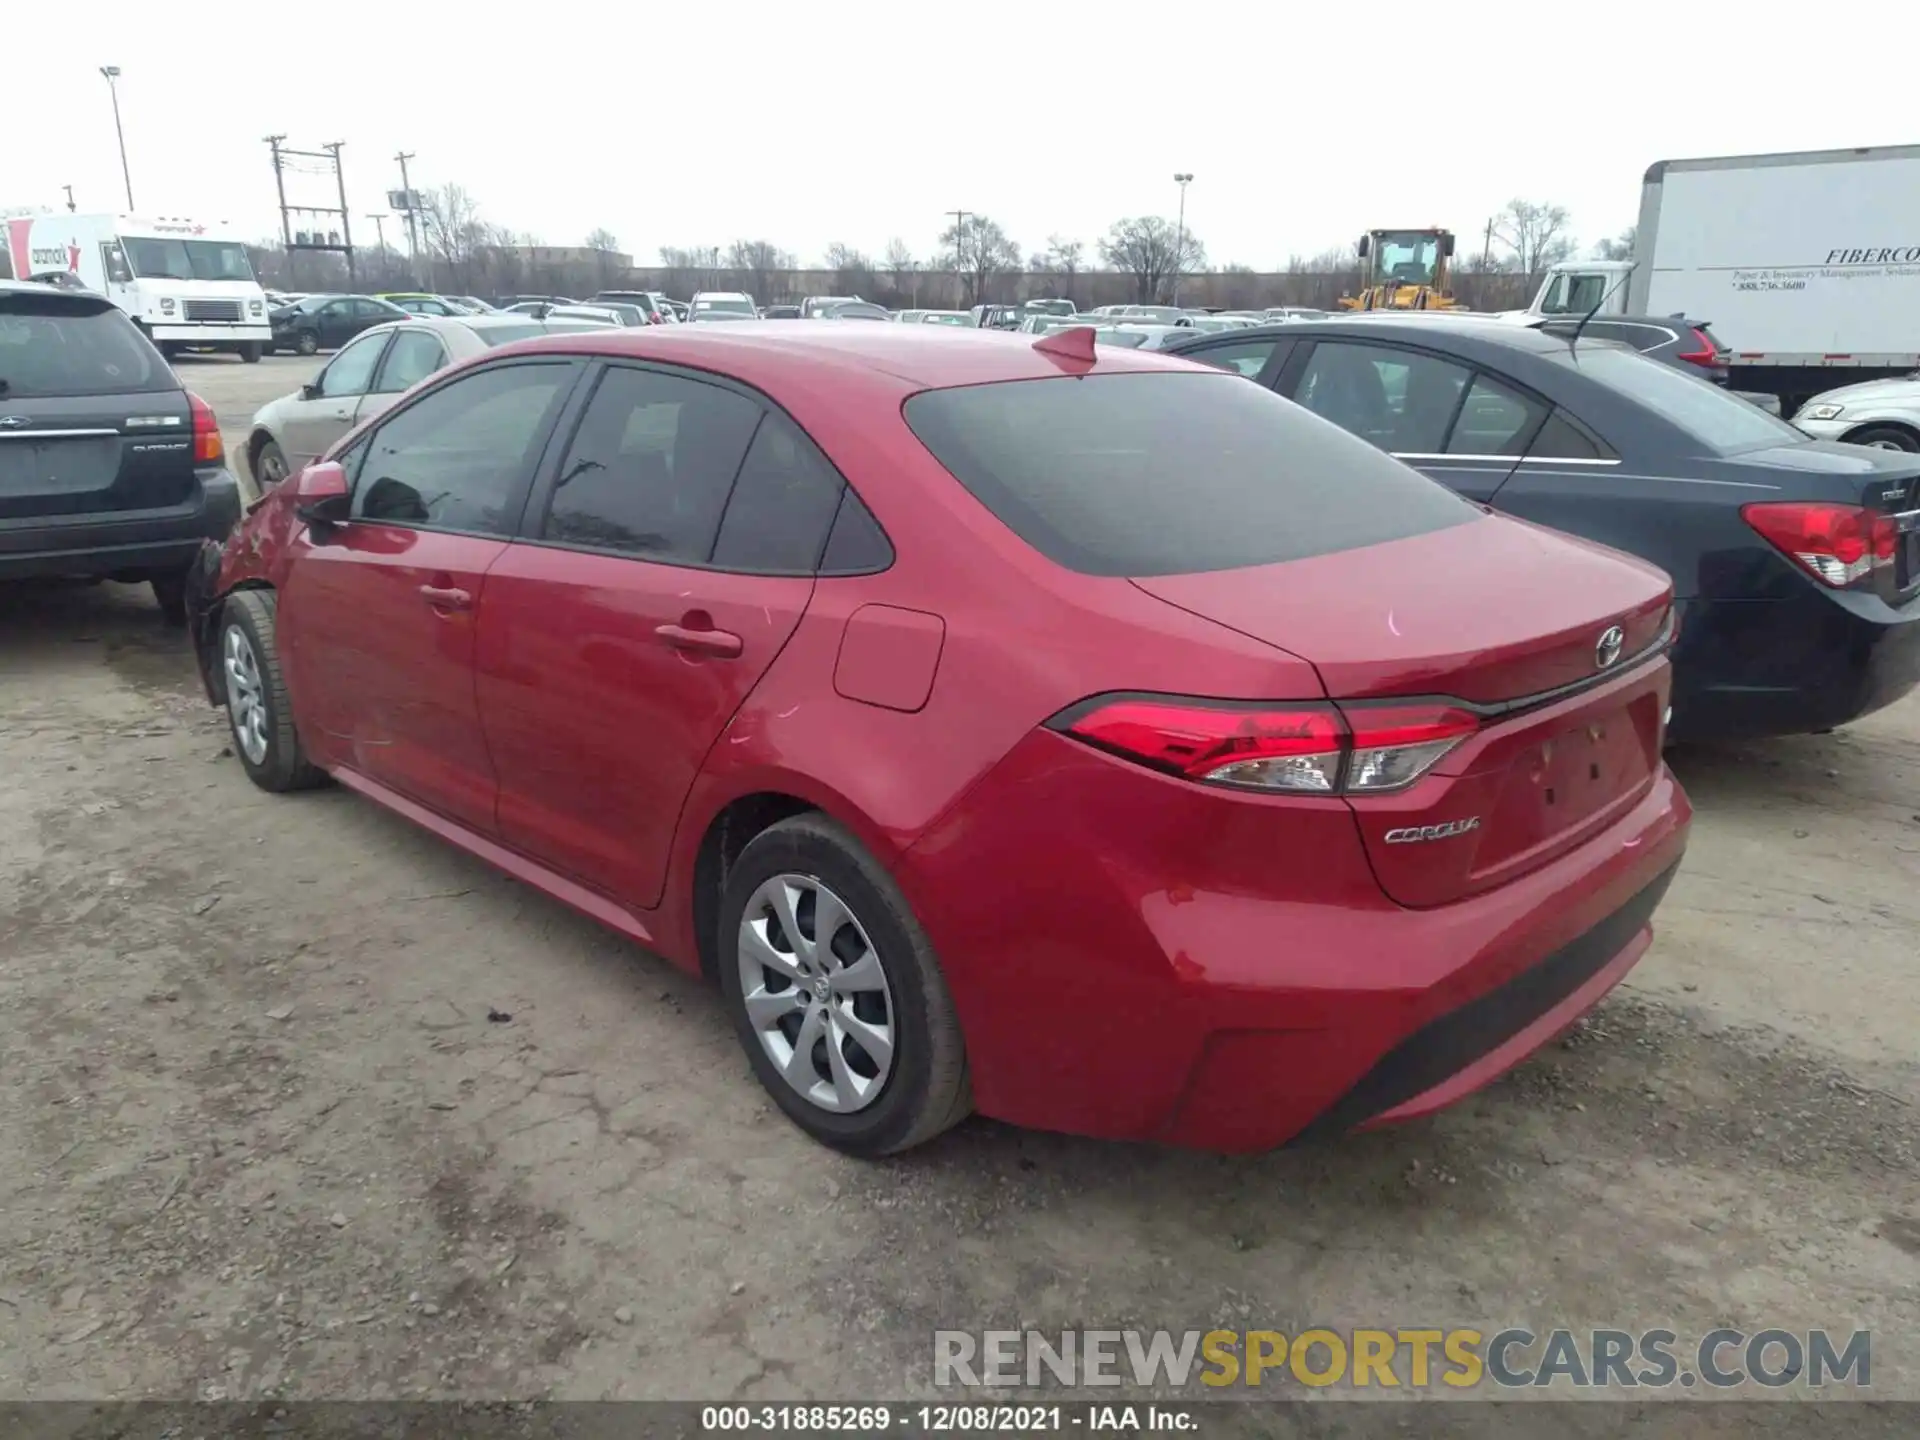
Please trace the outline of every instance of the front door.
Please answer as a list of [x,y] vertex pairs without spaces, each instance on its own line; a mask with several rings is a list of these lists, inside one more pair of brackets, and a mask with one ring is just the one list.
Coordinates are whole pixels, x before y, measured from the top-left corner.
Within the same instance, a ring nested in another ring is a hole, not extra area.
[[360,338],[342,349],[320,372],[308,387],[311,392],[284,400],[284,418],[277,432],[289,465],[289,473],[297,473],[356,425],[360,406],[371,384],[391,334],[384,331]]
[[294,561],[281,601],[295,645],[289,660],[290,677],[316,760],[348,767],[480,833],[493,832],[496,785],[474,702],[474,624],[490,571],[509,548],[536,460],[576,371],[573,361],[558,359],[509,362],[466,373],[400,409],[358,444],[350,461],[354,488],[349,522],[321,535]]
[[530,855],[632,906],[658,903],[681,809],[701,766],[796,627],[812,595],[815,571],[844,486],[838,475],[794,424],[737,389],[657,370],[612,365],[604,371],[567,452],[535,492],[526,542],[511,547],[488,576],[476,666],[480,710],[499,778],[500,837]]

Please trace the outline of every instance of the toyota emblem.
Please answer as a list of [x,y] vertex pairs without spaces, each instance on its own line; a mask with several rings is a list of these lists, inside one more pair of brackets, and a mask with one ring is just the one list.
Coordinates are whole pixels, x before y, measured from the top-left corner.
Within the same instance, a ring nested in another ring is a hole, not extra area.
[[1616,625],[1610,627],[1601,634],[1596,642],[1594,654],[1596,666],[1599,670],[1606,670],[1618,662],[1624,648],[1625,636],[1622,627]]

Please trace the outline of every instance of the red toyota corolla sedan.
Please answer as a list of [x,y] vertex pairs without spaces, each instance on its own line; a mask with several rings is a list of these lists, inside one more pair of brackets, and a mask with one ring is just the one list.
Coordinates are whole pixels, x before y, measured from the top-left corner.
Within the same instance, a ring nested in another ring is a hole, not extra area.
[[869,1156],[917,1145],[974,1110],[1022,1125],[1243,1151],[1429,1112],[1481,1086],[1565,1028],[1635,964],[1686,843],[1690,806],[1661,761],[1671,629],[1668,580],[1640,561],[1476,508],[1365,443],[1238,376],[1057,332],[1044,339],[923,327],[752,324],[579,333],[509,346],[435,376],[259,503],[191,585],[201,672],[254,782],[278,792],[333,778],[719,984],[755,1073],[790,1117],[826,1144]]

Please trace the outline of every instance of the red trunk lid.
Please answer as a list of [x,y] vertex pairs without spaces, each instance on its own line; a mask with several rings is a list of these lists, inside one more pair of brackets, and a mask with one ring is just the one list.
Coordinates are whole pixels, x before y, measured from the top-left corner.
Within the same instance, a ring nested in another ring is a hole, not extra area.
[[1671,602],[1671,583],[1656,568],[1611,550],[1501,516],[1405,539],[1271,566],[1134,580],[1135,585],[1158,598],[1312,662],[1332,698],[1356,718],[1369,700],[1411,696],[1452,698],[1481,711],[1482,725],[1407,790],[1349,797],[1383,890],[1405,906],[1432,906],[1495,886],[1546,863],[1599,830],[1637,801],[1658,773],[1669,684],[1668,662],[1643,655],[1660,640]]

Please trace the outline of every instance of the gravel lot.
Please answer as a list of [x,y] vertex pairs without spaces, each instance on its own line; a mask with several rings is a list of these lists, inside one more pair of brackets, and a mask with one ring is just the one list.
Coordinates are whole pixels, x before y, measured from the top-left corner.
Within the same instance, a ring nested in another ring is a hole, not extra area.
[[[232,1396],[897,1397],[926,1392],[934,1326],[1471,1325],[1873,1328],[1875,1392],[1920,1399],[1920,1061],[1920,986],[1920,700],[1837,734],[1676,758],[1699,812],[1692,852],[1661,913],[1653,953],[1590,1023],[1512,1077],[1437,1120],[1307,1151],[1231,1160],[1019,1132],[977,1120],[903,1161],[867,1167],[811,1145],[763,1101],[714,998],[690,979],[341,790],[275,800],[250,786],[198,691],[184,638],[162,628],[144,588],[0,590],[0,1095],[0,1398]],[[182,361],[238,451],[251,410],[318,366]]]

